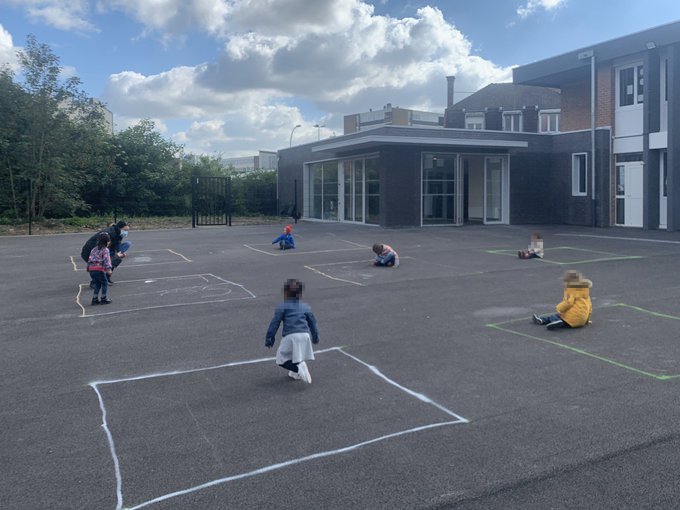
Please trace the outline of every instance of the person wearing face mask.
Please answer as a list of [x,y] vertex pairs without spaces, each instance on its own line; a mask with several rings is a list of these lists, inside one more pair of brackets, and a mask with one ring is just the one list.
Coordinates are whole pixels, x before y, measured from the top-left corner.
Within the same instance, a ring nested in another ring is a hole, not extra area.
[[[110,226],[105,230],[98,232],[89,239],[82,248],[81,254],[81,258],[87,262],[91,249],[96,246],[99,235],[104,232],[108,234],[111,240],[109,247],[112,265],[112,272],[119,265],[126,256],[126,253],[132,245],[131,241],[126,240],[129,233],[129,225],[126,221],[122,220]],[[114,284],[110,275],[106,275],[110,284]]]

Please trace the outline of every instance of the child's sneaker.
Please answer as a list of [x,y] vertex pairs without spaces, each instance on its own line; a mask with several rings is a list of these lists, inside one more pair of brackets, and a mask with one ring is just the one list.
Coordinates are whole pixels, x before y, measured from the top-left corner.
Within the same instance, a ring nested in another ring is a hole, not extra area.
[[302,378],[299,373],[297,373],[292,371],[288,371],[288,376],[295,380],[301,380]]
[[548,324],[547,327],[548,330],[552,330],[564,327],[564,322],[561,320],[557,320]]
[[91,303],[91,305],[99,305],[100,303],[99,298],[95,297],[93,297]]
[[532,319],[534,323],[535,324],[539,325],[543,325],[543,320],[538,315],[534,314],[533,313]]
[[111,304],[112,302],[113,301],[107,298],[109,297],[102,297],[100,301],[100,304],[104,305],[107,304]]
[[305,362],[303,361],[298,364],[298,373],[301,379],[305,381],[309,384],[311,384],[312,380],[307,366]]

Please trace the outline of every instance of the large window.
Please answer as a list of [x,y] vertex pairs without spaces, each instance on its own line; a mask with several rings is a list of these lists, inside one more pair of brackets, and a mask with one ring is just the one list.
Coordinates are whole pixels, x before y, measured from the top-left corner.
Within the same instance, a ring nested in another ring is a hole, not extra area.
[[484,130],[484,113],[465,113],[465,128],[475,130]]
[[644,72],[642,64],[618,69],[618,107],[625,107],[643,103],[644,95]]
[[522,131],[522,116],[521,112],[503,112],[503,130],[505,131],[518,132]]
[[307,206],[307,216],[311,218],[330,220],[338,220],[338,164],[335,160],[334,162],[315,163],[309,166],[309,192]]
[[539,128],[540,132],[545,133],[559,132],[559,124],[560,110],[544,110],[539,112]]
[[380,182],[378,164],[378,159],[368,159],[364,161],[365,167],[365,179],[366,201],[366,215],[365,222],[369,224],[380,224]]
[[583,196],[587,195],[587,153],[578,153],[576,154],[572,154],[572,196]]
[[422,225],[443,224],[450,224],[454,222],[456,159],[456,155],[446,154],[425,154],[423,158],[422,187]]

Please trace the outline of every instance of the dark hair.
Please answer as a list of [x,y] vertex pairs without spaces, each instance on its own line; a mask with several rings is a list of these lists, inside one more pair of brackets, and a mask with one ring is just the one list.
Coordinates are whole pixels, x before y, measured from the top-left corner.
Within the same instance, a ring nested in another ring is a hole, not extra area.
[[108,233],[104,232],[103,232],[101,233],[100,233],[97,239],[97,247],[100,249],[106,247],[107,245],[110,241],[110,237]]
[[372,248],[373,252],[374,252],[379,255],[382,253],[383,249],[383,245],[381,244],[375,243]]
[[285,282],[284,287],[284,293],[286,298],[289,299],[298,300],[304,289],[304,284],[296,279],[290,279]]
[[119,229],[123,229],[124,227],[128,226],[128,223],[126,221],[122,220],[120,221],[118,221],[115,226]]

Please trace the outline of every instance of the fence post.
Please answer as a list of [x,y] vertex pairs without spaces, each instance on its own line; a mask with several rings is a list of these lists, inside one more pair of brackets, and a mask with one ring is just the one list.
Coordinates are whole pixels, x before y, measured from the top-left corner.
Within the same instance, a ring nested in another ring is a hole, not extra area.
[[227,222],[228,226],[232,227],[232,177],[228,175],[226,185],[227,183]]
[[191,185],[192,201],[191,205],[192,223],[192,228],[196,228],[196,192],[198,176],[192,175],[191,178]]

